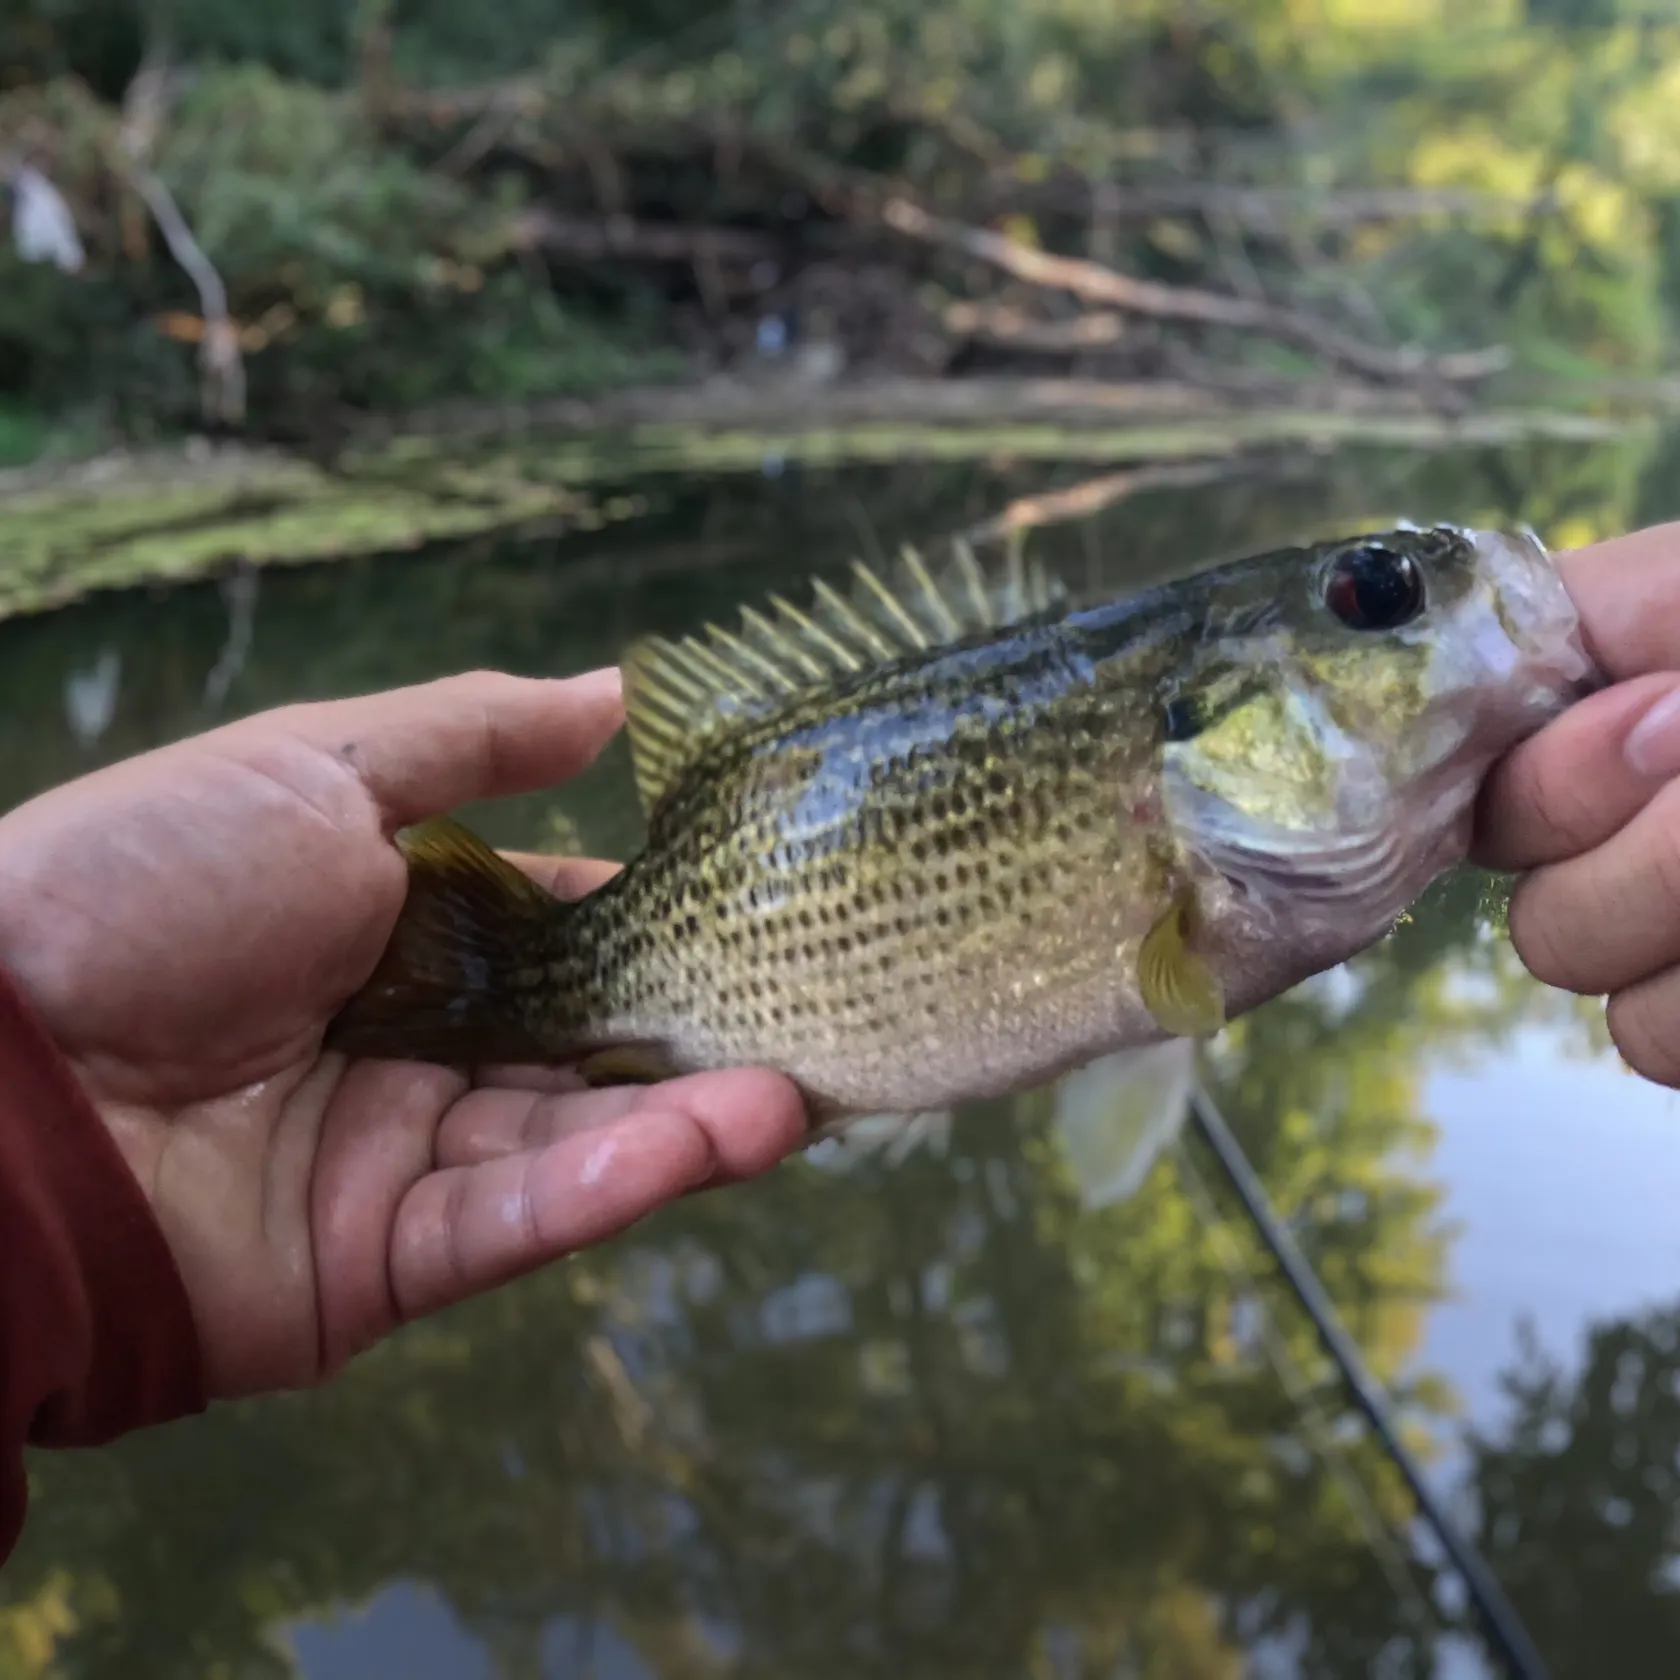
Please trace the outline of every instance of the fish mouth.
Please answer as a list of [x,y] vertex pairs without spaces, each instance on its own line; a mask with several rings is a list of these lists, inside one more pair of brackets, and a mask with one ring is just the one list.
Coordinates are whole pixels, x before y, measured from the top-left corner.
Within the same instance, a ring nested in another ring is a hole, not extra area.
[[1592,655],[1577,608],[1554,558],[1532,526],[1524,524],[1511,531],[1480,531],[1472,534],[1494,573],[1493,610],[1499,628],[1514,654],[1517,664],[1533,685],[1572,703],[1607,685],[1609,679]]

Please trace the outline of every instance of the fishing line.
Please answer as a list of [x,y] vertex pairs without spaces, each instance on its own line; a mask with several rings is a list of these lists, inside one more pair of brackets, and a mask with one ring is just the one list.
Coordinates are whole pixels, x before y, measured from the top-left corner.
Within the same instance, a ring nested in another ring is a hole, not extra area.
[[1239,1248],[1209,1186],[1182,1135],[1174,1141],[1174,1153],[1182,1185],[1206,1230],[1229,1280],[1255,1307],[1260,1338],[1281,1387],[1302,1418],[1308,1439],[1338,1485],[1397,1599],[1421,1640],[1436,1622],[1405,1562],[1389,1524],[1378,1509],[1343,1446],[1335,1440],[1326,1411],[1317,1398],[1314,1385],[1292,1353],[1265,1298],[1265,1290]]
[[1241,1147],[1206,1092],[1198,1086],[1190,1100],[1191,1117],[1316,1330],[1355,1403],[1402,1475],[1417,1505],[1464,1582],[1486,1632],[1514,1680],[1546,1680],[1547,1669],[1529,1633],[1490,1568],[1471,1541],[1461,1533],[1426,1482],[1420,1466],[1401,1439],[1387,1401],[1340,1320],[1339,1314],[1270,1200]]

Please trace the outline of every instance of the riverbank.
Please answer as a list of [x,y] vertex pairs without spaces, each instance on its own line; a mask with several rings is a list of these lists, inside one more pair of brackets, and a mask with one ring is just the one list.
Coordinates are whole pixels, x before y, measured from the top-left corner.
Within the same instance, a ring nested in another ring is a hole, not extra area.
[[789,466],[1015,459],[1110,469],[1145,487],[1186,475],[1234,473],[1279,457],[1374,445],[1426,450],[1546,441],[1591,444],[1654,426],[1664,404],[1657,386],[1567,406],[1532,403],[1446,414],[1337,385],[1305,389],[1289,403],[1259,395],[1245,402],[1189,385],[1046,379],[858,380],[816,389],[795,384],[718,380],[521,405],[481,405],[368,421],[323,458],[280,447],[198,439],[0,472],[0,618],[43,611],[99,590],[186,581],[224,571],[395,551],[473,535],[589,532],[636,515],[640,505],[629,481],[694,471],[779,472]]
[[[0,249],[0,459],[30,464],[0,472],[0,615],[40,611],[91,591],[506,532],[590,532],[630,516],[635,474],[992,458],[1087,463],[1093,472],[1239,470],[1254,457],[1379,445],[1437,449],[1549,439],[1585,444],[1680,409],[1675,386],[1627,376],[1668,367],[1680,278],[1680,186],[1650,160],[1676,154],[1656,82],[1623,63],[1631,35],[1585,41],[1537,24],[1499,25],[1468,58],[1440,27],[1337,25],[1274,39],[1250,19],[1173,27],[1035,0],[1006,5],[816,0],[771,16],[702,5],[680,29],[655,2],[511,17],[477,34],[452,9],[367,7],[312,42],[209,0],[178,10],[169,39],[64,5],[25,0],[25,27],[0,24],[0,175],[13,217]],[[1575,104],[1522,92],[1544,69],[1569,78]]]
[[[357,7],[355,22],[275,28],[213,0],[176,9],[167,35],[59,0],[25,0],[22,24],[0,23],[0,170],[13,220],[0,256],[0,460],[126,448],[204,429],[325,460],[441,408],[455,434],[526,411],[652,423],[778,427],[819,398],[825,424],[927,423],[1017,422],[987,382],[1078,387],[1072,407],[1107,423],[1098,387],[1147,392],[1150,409],[1330,408],[1338,415],[1457,415],[1541,403],[1524,384],[1667,367],[1680,269],[1680,186],[1652,160],[1674,155],[1655,72],[1627,70],[1624,31],[1588,41],[1539,25],[1499,25],[1468,60],[1449,28],[1343,22],[1280,39],[1241,16],[1173,26],[1040,0],[1004,5],[817,0],[772,14],[700,5],[679,28],[662,5],[574,6],[468,30],[450,8]],[[1501,80],[1520,61],[1523,86],[1566,74],[1572,108]]]

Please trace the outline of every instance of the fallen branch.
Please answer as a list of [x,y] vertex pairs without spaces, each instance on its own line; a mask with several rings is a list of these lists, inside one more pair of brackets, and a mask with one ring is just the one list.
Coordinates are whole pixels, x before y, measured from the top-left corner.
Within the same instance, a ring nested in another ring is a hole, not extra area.
[[1059,354],[1110,348],[1120,343],[1127,333],[1125,316],[1115,311],[1086,312],[1067,320],[1049,321],[1034,318],[1011,306],[991,303],[958,302],[947,306],[942,317],[944,327],[954,335],[1013,350]]
[[[1344,228],[1437,215],[1490,216],[1530,213],[1536,201],[1466,188],[1398,187],[1316,189],[1302,186],[1244,186],[1186,180],[1134,185],[1067,172],[1037,183],[997,180],[984,190],[986,212],[1035,205],[1052,207],[1082,216],[1091,214],[1094,195],[1102,193],[1104,213],[1118,220],[1132,220],[1158,216],[1220,214],[1254,232],[1275,232],[1288,219],[1305,220],[1319,227]],[[526,72],[503,80],[456,88],[395,90],[390,107],[393,114],[436,128],[464,122],[556,114],[553,92],[542,77]],[[906,105],[889,98],[886,106],[900,122],[934,128],[962,152],[994,168],[1005,169],[1015,160],[998,140],[960,114]],[[1141,129],[1131,136],[1141,152],[1156,157],[1182,148],[1182,134]],[[629,67],[620,64],[614,73],[621,77]]]
[[1238,455],[1207,460],[1133,467],[1096,476],[1064,489],[1015,499],[994,516],[968,527],[964,534],[970,542],[982,542],[1055,523],[1085,518],[1145,491],[1167,488],[1190,488],[1217,481],[1254,468],[1259,457]]
[[1290,222],[1306,223],[1318,229],[1348,229],[1381,223],[1441,216],[1519,216],[1532,213],[1537,201],[1464,189],[1430,188],[1316,189],[1290,187],[1242,187],[1190,181],[1139,186],[1068,176],[1036,184],[996,183],[984,195],[987,214],[1014,208],[1040,208],[1089,217],[1099,209],[1106,219],[1117,221],[1179,216],[1220,217],[1252,233],[1276,235]]
[[935,216],[902,197],[892,197],[881,208],[882,219],[897,232],[980,260],[1028,283],[1065,291],[1086,301],[1145,316],[1256,331],[1316,353],[1357,372],[1380,379],[1403,381],[1432,377],[1444,381],[1479,376],[1497,351],[1475,351],[1469,374],[1417,349],[1391,351],[1370,345],[1312,317],[1264,301],[1233,297],[1205,290],[1137,279],[1085,259],[1062,257],[1036,250],[1000,234]]
[[[1180,343],[1163,343],[1156,349],[1164,375],[1210,391],[1221,392],[1234,399],[1297,401],[1304,388],[1300,379],[1287,373],[1237,365],[1228,360],[1208,359]],[[1482,351],[1444,354],[1436,358],[1433,365],[1445,378],[1468,383],[1503,370],[1510,362],[1509,352],[1501,346]],[[1351,404],[1362,411],[1376,405],[1392,404],[1399,399],[1392,388],[1376,388],[1369,384],[1335,381],[1316,385],[1325,402],[1342,409]]]

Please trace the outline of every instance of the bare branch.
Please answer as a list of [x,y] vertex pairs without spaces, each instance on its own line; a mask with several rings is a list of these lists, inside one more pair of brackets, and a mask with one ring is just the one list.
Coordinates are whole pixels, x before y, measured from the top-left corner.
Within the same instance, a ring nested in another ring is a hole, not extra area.
[[1089,478],[1064,489],[1016,499],[995,515],[968,528],[964,535],[974,543],[1048,525],[1088,517],[1144,491],[1165,488],[1190,488],[1221,480],[1253,467],[1252,459],[1238,454],[1230,457],[1133,467]]
[[226,289],[219,273],[203,251],[167,188],[149,169],[131,163],[126,170],[132,186],[147,205],[175,260],[192,282],[198,294],[204,329],[200,342],[201,402],[207,417],[230,425],[244,418],[246,387],[238,333],[230,314]]
[[199,341],[201,407],[209,420],[231,425],[245,416],[246,384],[238,331],[231,317],[226,287],[217,269],[202,249],[169,190],[148,165],[174,89],[166,50],[153,42],[126,91],[116,141],[114,167],[146,205],[171,254],[198,292],[203,328]]
[[1126,316],[1116,311],[1087,311],[1069,319],[1050,321],[1038,319],[1008,305],[962,301],[949,304],[942,314],[943,324],[954,336],[973,339],[1009,349],[1052,354],[1063,354],[1111,348],[1122,342],[1127,334]]
[[138,166],[149,161],[176,90],[166,50],[154,43],[148,47],[139,67],[126,88],[122,102],[117,140],[122,153]]
[[1256,332],[1299,346],[1360,373],[1386,380],[1410,380],[1422,377],[1448,378],[1438,361],[1417,350],[1386,351],[1370,345],[1312,317],[1267,302],[1134,278],[1088,260],[1052,255],[990,231],[932,215],[903,197],[892,197],[882,206],[882,218],[891,228],[910,237],[961,252],[1030,283],[1068,292],[1086,301],[1153,318],[1186,321]]

